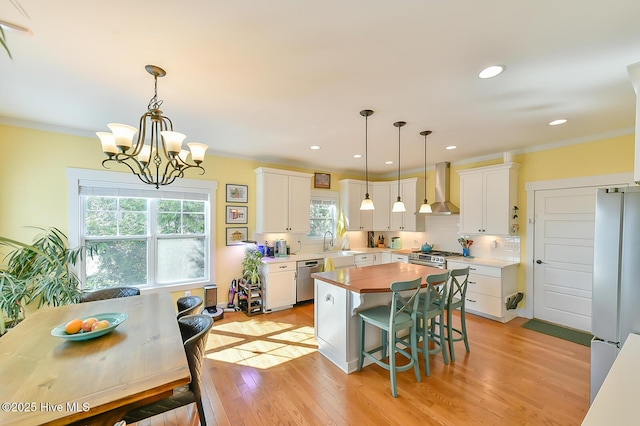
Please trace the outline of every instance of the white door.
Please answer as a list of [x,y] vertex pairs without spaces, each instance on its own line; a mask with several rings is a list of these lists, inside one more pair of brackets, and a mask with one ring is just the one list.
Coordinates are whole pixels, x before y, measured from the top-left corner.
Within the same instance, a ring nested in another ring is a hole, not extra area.
[[592,271],[596,187],[545,190],[535,191],[535,222],[534,265],[534,317],[543,320],[580,330],[590,331],[591,325]]

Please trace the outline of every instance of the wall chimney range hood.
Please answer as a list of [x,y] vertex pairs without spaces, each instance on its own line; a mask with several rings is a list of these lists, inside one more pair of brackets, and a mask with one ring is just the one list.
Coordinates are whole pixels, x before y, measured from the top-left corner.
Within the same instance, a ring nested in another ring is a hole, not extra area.
[[442,162],[435,165],[436,176],[435,174],[435,202],[431,204],[432,212],[426,214],[439,215],[444,215],[459,214],[459,208],[449,201],[450,181],[450,162]]

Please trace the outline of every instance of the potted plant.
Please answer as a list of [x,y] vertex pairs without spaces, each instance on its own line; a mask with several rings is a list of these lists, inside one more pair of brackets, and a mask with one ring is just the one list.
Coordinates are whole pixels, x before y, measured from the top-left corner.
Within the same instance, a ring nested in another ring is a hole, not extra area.
[[84,253],[84,248],[69,249],[67,236],[55,227],[46,229],[36,228],[44,232],[36,236],[33,243],[27,244],[0,236],[0,244],[13,249],[5,256],[6,266],[0,269],[0,309],[5,316],[10,327],[15,325],[25,317],[25,306],[37,299],[38,303],[37,307],[44,305],[58,306],[78,302],[81,293],[80,286],[80,280],[71,268]]
[[263,256],[261,252],[254,246],[248,246],[245,250],[245,256],[242,262],[242,271],[243,275],[242,278],[246,283],[257,284],[259,287],[261,283],[260,274],[260,268],[261,260]]

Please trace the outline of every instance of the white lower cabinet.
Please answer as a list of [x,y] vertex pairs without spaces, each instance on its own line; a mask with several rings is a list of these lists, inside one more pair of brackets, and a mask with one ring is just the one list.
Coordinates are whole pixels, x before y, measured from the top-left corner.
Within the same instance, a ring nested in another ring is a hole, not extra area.
[[262,278],[264,297],[264,311],[267,312],[290,308],[296,303],[296,262],[283,262],[279,263],[262,264]]
[[369,254],[357,254],[354,256],[355,264],[356,267],[373,266],[375,263],[375,254],[371,253],[367,253]]
[[503,322],[509,321],[517,316],[517,310],[507,310],[506,303],[507,297],[517,292],[517,265],[510,265],[503,267],[498,267],[474,264],[466,261],[461,261],[447,260],[447,268],[448,270],[470,267],[468,286],[466,296],[466,308],[467,312],[476,314]]
[[395,262],[408,263],[408,255],[392,254],[391,255],[391,262]]

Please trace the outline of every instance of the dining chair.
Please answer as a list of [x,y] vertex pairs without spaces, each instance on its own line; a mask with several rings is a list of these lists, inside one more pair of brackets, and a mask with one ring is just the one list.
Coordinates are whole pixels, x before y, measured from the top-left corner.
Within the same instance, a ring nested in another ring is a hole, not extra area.
[[85,292],[83,292],[80,298],[80,302],[88,302],[102,300],[140,295],[140,290],[135,287],[111,287],[113,288],[108,288],[96,290]]
[[[360,321],[359,336],[359,354],[358,371],[362,370],[365,357],[369,359],[390,372],[391,390],[394,397],[398,397],[396,373],[414,368],[417,382],[422,382],[419,368],[416,329],[416,311],[418,304],[418,295],[421,289],[422,277],[411,281],[395,282],[391,284],[392,296],[390,305],[372,307],[359,312]],[[365,349],[365,324],[369,324],[381,330],[381,346],[369,350]],[[408,363],[398,366],[396,360],[396,354],[400,354],[408,359]],[[398,332],[403,332],[408,329],[409,335],[398,336]],[[381,351],[381,359],[376,358],[373,354]],[[388,363],[383,361],[387,356],[389,350]],[[409,347],[411,352],[406,351]],[[404,348],[397,346],[401,344]]]
[[[455,360],[454,343],[458,341],[464,341],[467,352],[470,352],[466,322],[466,309],[465,305],[467,286],[468,288],[469,267],[463,268],[450,270],[450,289],[446,304],[447,316],[446,329],[447,327],[447,339],[452,362],[456,361]],[[460,308],[460,329],[453,327],[453,312]]]
[[196,314],[198,309],[203,303],[203,299],[198,296],[186,296],[178,299],[176,303],[177,303],[178,312],[177,317],[179,319],[185,316],[190,315]]
[[173,395],[151,404],[138,408],[127,413],[123,419],[128,423],[132,423],[196,402],[201,426],[207,426],[202,401],[202,382],[201,373],[203,366],[203,358],[209,333],[214,321],[212,317],[201,314],[181,317],[178,322],[191,375],[191,381],[188,385],[174,389]]
[[[444,321],[445,317],[445,305],[447,298],[449,271],[438,274],[431,274],[426,277],[427,285],[425,291],[420,293],[419,298],[419,303],[417,309],[417,322],[416,331],[418,339],[422,338],[422,350],[425,360],[425,367],[426,375],[430,377],[430,355],[442,352],[445,365],[449,364],[449,359],[448,355]],[[436,335],[436,328],[439,330]]]

